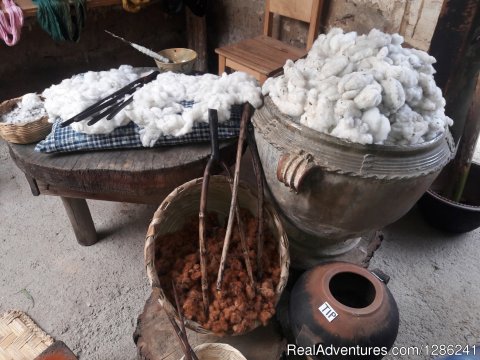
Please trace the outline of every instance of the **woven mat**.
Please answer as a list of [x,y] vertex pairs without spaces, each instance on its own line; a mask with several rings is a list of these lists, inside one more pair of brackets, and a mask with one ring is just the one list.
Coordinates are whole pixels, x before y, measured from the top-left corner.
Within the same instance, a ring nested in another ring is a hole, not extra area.
[[29,316],[20,311],[14,310],[7,312],[0,316],[0,360],[32,360],[36,357],[54,342],[54,339],[38,327]]

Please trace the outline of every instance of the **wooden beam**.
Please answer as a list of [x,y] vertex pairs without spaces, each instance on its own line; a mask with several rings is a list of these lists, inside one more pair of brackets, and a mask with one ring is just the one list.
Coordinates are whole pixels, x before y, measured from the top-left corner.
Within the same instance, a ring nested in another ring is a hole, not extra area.
[[[25,18],[35,17],[37,13],[37,5],[31,0],[16,0],[17,5],[22,9]],[[89,9],[99,7],[103,7],[120,5],[122,4],[122,0],[87,0],[87,8]]]

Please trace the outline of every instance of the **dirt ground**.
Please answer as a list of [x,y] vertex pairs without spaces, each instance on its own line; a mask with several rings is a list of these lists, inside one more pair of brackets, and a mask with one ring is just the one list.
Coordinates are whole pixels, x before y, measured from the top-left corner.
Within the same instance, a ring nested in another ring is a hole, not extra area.
[[[137,318],[149,294],[149,287],[143,264],[143,251],[145,232],[156,207],[152,206],[94,201],[89,202],[95,224],[103,239],[92,247],[82,247],[77,244],[60,199],[55,197],[33,197],[23,174],[12,162],[5,143],[0,140],[0,313],[10,309],[24,310],[47,332],[57,339],[62,340],[82,359],[119,360],[136,359],[136,350],[132,337]],[[401,322],[396,346],[461,345],[480,343],[480,243],[480,230],[457,236],[447,235],[429,227],[414,208],[406,217],[385,229],[385,241],[372,260],[371,267],[378,267],[391,276],[390,288],[399,306]],[[391,356],[387,359],[428,359],[428,356]]]

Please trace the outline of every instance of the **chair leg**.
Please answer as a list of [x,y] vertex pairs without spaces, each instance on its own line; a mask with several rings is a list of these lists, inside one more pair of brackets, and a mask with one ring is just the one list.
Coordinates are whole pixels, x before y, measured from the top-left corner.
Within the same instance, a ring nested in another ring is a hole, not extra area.
[[219,70],[218,73],[220,76],[225,72],[226,64],[226,57],[221,55],[219,55],[219,62],[218,66]]

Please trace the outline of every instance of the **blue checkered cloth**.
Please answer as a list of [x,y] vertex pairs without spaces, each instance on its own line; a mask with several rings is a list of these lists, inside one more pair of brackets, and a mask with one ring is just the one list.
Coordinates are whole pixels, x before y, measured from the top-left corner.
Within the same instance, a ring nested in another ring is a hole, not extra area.
[[[70,125],[64,128],[60,127],[61,121],[57,120],[53,125],[51,133],[45,139],[36,145],[35,151],[44,153],[67,152],[94,150],[119,149],[130,148],[143,148],[140,138],[140,127],[132,122],[124,126],[116,128],[114,131],[108,134],[96,134],[90,135],[74,131]],[[203,122],[194,124],[192,131],[182,136],[175,137],[170,135],[160,137],[155,144],[156,147],[177,145],[204,142],[209,142],[210,138],[209,125]],[[242,105],[233,105],[231,111],[231,116],[229,120],[219,124],[218,129],[219,140],[223,140],[238,137],[240,120],[242,112]],[[182,102],[183,107],[191,107],[193,102]]]

